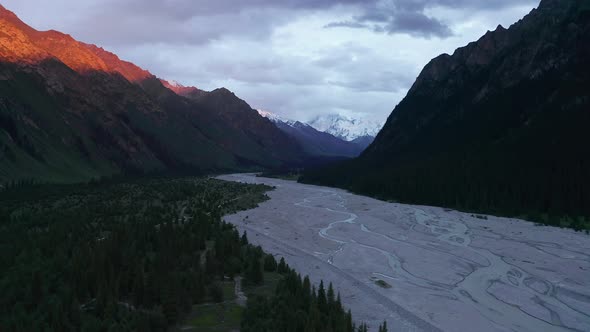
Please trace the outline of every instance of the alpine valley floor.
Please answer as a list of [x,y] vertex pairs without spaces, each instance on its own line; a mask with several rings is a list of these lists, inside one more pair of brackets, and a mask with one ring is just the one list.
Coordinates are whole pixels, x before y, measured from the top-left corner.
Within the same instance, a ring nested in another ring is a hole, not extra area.
[[309,274],[316,283],[321,279],[333,282],[335,289],[341,293],[343,303],[352,310],[355,320],[368,322],[373,331],[385,318],[393,331],[590,331],[590,236],[570,230],[541,226],[515,219],[474,215],[441,208],[390,203],[348,193],[339,189],[299,184],[291,181],[256,177],[253,173],[220,176],[224,180],[252,183],[262,183],[277,187],[268,193],[270,199],[254,209],[224,217],[242,231],[246,231],[251,242],[261,245],[265,251],[285,258],[289,264],[303,275]]

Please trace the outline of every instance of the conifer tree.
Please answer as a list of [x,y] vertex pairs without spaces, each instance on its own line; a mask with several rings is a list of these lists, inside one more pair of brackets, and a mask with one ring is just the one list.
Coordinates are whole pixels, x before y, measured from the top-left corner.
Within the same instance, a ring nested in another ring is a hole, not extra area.
[[248,245],[247,233],[248,232],[244,231],[240,241],[240,243],[243,247],[244,246]]
[[346,314],[345,321],[346,319],[346,328],[345,332],[355,332],[356,329],[352,320],[352,315],[350,310],[350,308]]
[[267,254],[266,256],[265,254],[264,265],[264,270],[267,272],[275,272],[277,269],[277,263],[273,255],[269,254]]
[[321,280],[318,290],[317,298],[318,308],[322,314],[326,315],[327,313],[328,315],[328,309],[326,295],[323,282]]
[[278,265],[277,272],[281,274],[284,274],[288,272],[288,268],[286,263],[283,257],[282,257]]

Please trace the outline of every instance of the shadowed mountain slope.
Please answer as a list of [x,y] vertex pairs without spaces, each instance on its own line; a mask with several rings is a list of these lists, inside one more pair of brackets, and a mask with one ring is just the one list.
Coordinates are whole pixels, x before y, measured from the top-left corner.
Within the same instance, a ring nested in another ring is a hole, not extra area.
[[171,84],[99,47],[79,42],[68,35],[55,31],[37,31],[19,20],[12,12],[0,7],[0,182],[34,177],[45,181],[78,181],[106,175],[134,172],[193,172],[262,169],[300,163],[306,157],[297,143],[263,118],[232,93],[215,91],[210,93],[193,88],[186,88]]
[[405,98],[393,111],[381,132],[360,158],[333,168],[311,171],[304,177],[304,181],[338,186],[383,198],[425,204],[438,205],[505,214],[534,216],[538,220],[578,228],[590,225],[584,218],[590,217],[590,194],[588,190],[590,181],[590,132],[587,128],[590,121],[590,1],[556,0],[543,0],[538,8],[508,29],[500,27],[451,55],[440,55],[426,66]]

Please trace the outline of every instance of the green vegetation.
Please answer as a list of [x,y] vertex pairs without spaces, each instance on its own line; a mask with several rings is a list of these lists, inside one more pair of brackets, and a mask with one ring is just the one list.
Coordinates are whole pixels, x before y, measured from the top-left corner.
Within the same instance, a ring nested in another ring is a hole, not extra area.
[[219,304],[209,304],[195,305],[192,312],[189,315],[190,318],[183,324],[182,329],[184,331],[213,332],[225,332],[234,331],[239,329],[244,308],[234,303],[221,303]]
[[282,273],[283,277],[279,280],[274,293],[270,297],[264,296],[249,296],[248,303],[241,325],[241,331],[245,332],[296,331],[315,331],[319,332],[342,331],[356,331],[350,312],[346,312],[341,304],[340,295],[336,296],[331,283],[327,292],[322,281],[317,291],[312,285],[308,277],[303,278],[287,266],[287,270]]
[[[260,185],[248,185],[201,178],[154,178],[76,185],[35,185],[24,182],[16,183],[0,192],[0,284],[0,331],[164,331],[174,328],[191,331],[232,331],[240,328],[244,331],[298,331],[295,327],[305,327],[307,331],[353,331],[351,315],[345,312],[331,285],[326,292],[323,285],[316,291],[307,277],[303,279],[281,259],[278,264],[274,257],[249,244],[246,233],[240,236],[234,227],[221,221],[221,215],[252,207],[266,198],[264,192],[271,188]],[[242,290],[248,296],[246,308],[241,307],[235,293],[235,276],[242,276]]]
[[261,250],[242,242],[236,228],[221,221],[220,216],[244,207],[254,207],[269,187],[238,184],[209,179],[184,178],[140,180],[128,182],[81,185],[53,185],[19,186],[0,192],[0,282],[0,331],[91,331],[122,330],[161,331],[178,322],[196,305],[233,299],[233,283],[223,281],[260,262]]
[[297,181],[299,180],[301,176],[301,172],[299,171],[266,171],[256,175],[260,177],[273,178],[291,181]]

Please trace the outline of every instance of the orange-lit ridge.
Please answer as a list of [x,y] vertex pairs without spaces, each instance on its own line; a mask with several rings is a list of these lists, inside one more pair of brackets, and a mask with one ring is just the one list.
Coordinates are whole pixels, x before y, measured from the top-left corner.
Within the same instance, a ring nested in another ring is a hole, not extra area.
[[[23,22],[12,12],[0,5],[0,61],[24,65],[38,64],[51,59],[58,60],[73,70],[82,74],[95,72],[118,73],[131,82],[139,82],[155,77],[148,71],[141,68],[130,62],[121,60],[118,56],[95,45],[79,42],[69,35],[54,30],[40,31],[34,29]],[[182,95],[201,90],[194,87],[186,87],[179,84],[174,84],[162,79],[162,84],[176,93]]]

